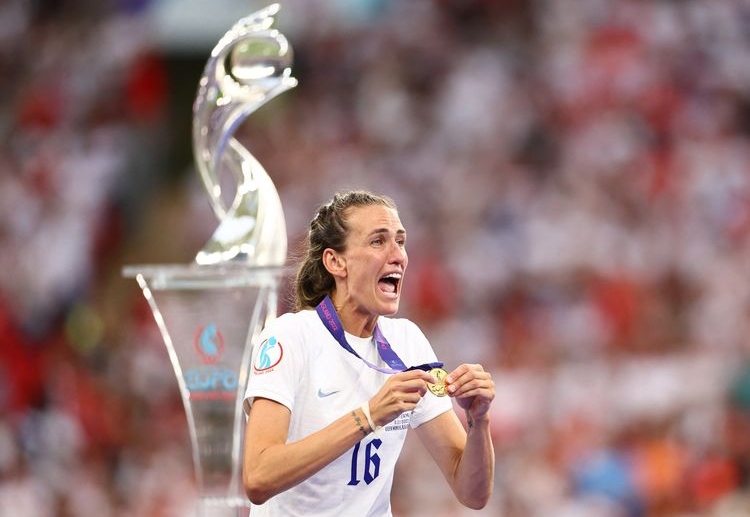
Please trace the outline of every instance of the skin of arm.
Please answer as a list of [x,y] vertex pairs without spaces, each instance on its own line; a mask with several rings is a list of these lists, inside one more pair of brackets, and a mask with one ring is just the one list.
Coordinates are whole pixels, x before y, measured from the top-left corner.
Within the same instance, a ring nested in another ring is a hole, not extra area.
[[467,413],[468,433],[453,411],[449,411],[423,424],[416,429],[418,436],[433,458],[459,501],[466,506],[473,509],[481,509],[487,504],[491,495],[494,479],[495,454],[491,437],[488,413],[489,405],[494,397],[494,385],[488,373],[483,371],[478,365],[462,365],[448,376],[449,393]]
[[245,443],[243,463],[243,485],[248,496],[253,504],[262,504],[271,497],[292,487],[311,476],[352,447],[364,437],[359,425],[367,431],[369,426],[360,409],[354,410],[361,424],[357,423],[353,414],[347,413],[322,430],[296,442],[287,444],[288,431],[291,415],[290,411],[286,406],[268,399],[258,398],[253,403],[245,429]]
[[[362,410],[358,408],[343,415],[326,427],[298,441],[287,443],[291,412],[286,406],[268,399],[257,398],[252,405],[245,428],[245,440],[243,460],[243,484],[250,501],[260,505],[271,497],[288,489],[307,479],[347,451],[372,431]],[[392,375],[378,393],[382,412],[390,422],[405,411],[413,409],[425,393],[427,382],[434,379],[425,372],[417,370]]]

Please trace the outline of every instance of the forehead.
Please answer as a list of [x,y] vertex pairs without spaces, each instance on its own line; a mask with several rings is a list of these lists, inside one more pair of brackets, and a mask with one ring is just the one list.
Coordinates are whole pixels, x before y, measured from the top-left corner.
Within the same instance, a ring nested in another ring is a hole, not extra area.
[[384,230],[388,230],[394,232],[404,232],[404,229],[396,210],[384,205],[368,205],[351,207],[347,211],[346,217],[347,223],[352,234],[368,234],[375,231]]

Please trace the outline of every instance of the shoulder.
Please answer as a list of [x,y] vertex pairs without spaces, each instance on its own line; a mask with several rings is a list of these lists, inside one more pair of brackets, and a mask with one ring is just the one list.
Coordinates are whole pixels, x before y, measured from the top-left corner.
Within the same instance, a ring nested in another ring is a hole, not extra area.
[[[256,358],[255,371],[265,371],[280,363],[282,357],[295,358],[292,362],[305,361],[310,352],[311,344],[317,342],[317,331],[313,330],[315,311],[301,311],[294,313],[284,313],[268,322],[262,331],[258,341],[259,345],[254,352]],[[284,360],[285,364],[291,361]]]
[[268,322],[262,332],[261,337],[262,341],[274,337],[278,340],[289,343],[294,342],[302,342],[306,338],[316,331],[315,328],[317,317],[316,312],[307,310],[293,313],[285,313],[275,318]]
[[278,331],[293,331],[297,329],[304,329],[315,325],[319,320],[317,313],[313,310],[301,310],[303,311],[285,313],[277,317],[269,322],[266,327],[267,330]]

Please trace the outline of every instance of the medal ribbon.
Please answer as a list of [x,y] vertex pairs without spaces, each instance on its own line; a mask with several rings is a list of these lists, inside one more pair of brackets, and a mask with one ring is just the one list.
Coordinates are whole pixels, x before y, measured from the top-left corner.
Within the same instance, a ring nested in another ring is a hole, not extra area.
[[407,367],[391,347],[387,340],[376,324],[373,335],[379,355],[384,362],[389,365],[389,368],[380,367],[367,361],[358,354],[349,344],[346,339],[343,326],[336,312],[330,297],[326,296],[316,307],[316,311],[324,325],[340,345],[344,349],[362,361],[368,366],[373,369],[388,374],[393,374],[411,370],[418,369],[426,371],[443,366],[443,362],[433,362],[415,366]]

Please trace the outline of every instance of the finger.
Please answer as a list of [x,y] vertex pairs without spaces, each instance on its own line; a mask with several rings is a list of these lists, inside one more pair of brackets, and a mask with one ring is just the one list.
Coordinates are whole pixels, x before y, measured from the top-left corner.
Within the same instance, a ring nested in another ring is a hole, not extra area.
[[421,379],[427,382],[431,382],[435,380],[429,373],[422,370],[415,369],[417,370],[410,370],[398,373],[393,375],[392,378],[402,380],[408,380]]
[[482,372],[480,376],[464,375],[455,382],[447,385],[448,394],[456,396],[464,396],[473,390],[480,389],[486,389],[491,390],[494,394],[494,384],[489,373],[487,372]]
[[468,375],[471,376],[475,375],[478,372],[484,372],[483,367],[479,364],[462,364],[455,369],[448,375],[446,379],[447,383],[453,383],[457,382],[461,379]]
[[427,384],[429,381],[430,377],[416,376],[417,377],[411,375],[404,377],[397,374],[390,377],[386,382],[384,388],[392,392],[425,392],[427,388]]
[[419,392],[402,392],[397,394],[393,394],[393,396],[387,403],[388,406],[398,414],[403,413],[401,412],[412,410],[419,403],[422,398]]
[[418,393],[422,396],[426,393],[428,381],[421,379],[415,379],[417,380],[409,381],[399,386],[405,392],[414,393]]
[[474,396],[491,399],[494,399],[495,394],[494,385],[485,383],[476,383],[472,382],[463,385],[452,392],[449,391],[449,396],[460,398],[466,398]]
[[446,384],[449,385],[453,384],[457,386],[470,382],[474,379],[491,379],[490,373],[485,371],[480,365],[462,365],[448,375],[446,379]]
[[460,378],[468,369],[468,365],[462,364],[449,373],[446,379],[446,383],[450,384],[456,382],[456,380]]

